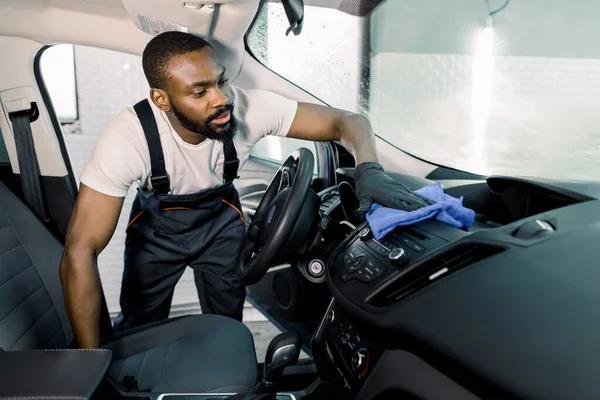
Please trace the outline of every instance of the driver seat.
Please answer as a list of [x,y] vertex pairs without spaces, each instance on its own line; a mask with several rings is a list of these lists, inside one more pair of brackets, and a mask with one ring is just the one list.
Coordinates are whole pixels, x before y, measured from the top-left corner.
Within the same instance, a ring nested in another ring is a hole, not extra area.
[[[112,360],[108,374],[112,383],[122,390],[182,393],[199,392],[239,392],[251,389],[257,381],[257,362],[252,335],[244,324],[224,316],[203,314],[170,319],[127,330],[111,337],[102,347],[112,351]],[[67,348],[72,345],[73,335],[64,303],[58,268],[62,255],[63,247],[29,209],[0,181],[0,351]],[[137,387],[126,387],[123,382],[137,380]]]

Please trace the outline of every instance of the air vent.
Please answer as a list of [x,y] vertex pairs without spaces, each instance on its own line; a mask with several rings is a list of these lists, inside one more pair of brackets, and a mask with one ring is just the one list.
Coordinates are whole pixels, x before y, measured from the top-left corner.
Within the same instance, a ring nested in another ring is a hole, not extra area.
[[329,214],[330,210],[338,204],[340,198],[338,193],[336,192],[330,192],[325,195],[321,201],[321,206],[320,204],[319,211],[321,215],[324,215]]
[[392,305],[411,293],[425,286],[435,280],[440,279],[448,275],[457,270],[504,251],[503,247],[488,244],[478,243],[462,243],[443,252],[424,262],[408,268],[396,277],[392,282],[370,296],[366,299],[368,303],[378,307],[386,307]]

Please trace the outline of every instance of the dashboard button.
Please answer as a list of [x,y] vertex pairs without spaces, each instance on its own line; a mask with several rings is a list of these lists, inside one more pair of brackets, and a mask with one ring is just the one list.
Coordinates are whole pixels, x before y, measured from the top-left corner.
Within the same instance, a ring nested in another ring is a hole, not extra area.
[[355,275],[358,280],[362,282],[367,283],[371,282],[373,279],[373,277],[367,274],[364,269],[361,269],[357,271]]
[[408,261],[408,257],[405,250],[404,249],[400,247],[396,247],[390,251],[388,255],[388,259],[395,265],[399,266],[404,264]]
[[425,250],[424,246],[418,244],[412,240],[406,237],[402,236],[399,238],[400,242],[413,250],[419,252],[421,252]]
[[416,251],[419,252],[421,252],[425,250],[425,247],[418,244],[414,243],[412,247],[411,248]]
[[360,231],[358,235],[360,239],[364,241],[368,239],[369,239],[370,235],[370,229],[365,227]]
[[363,282],[365,283],[369,283],[375,280],[375,276],[366,272],[359,274],[358,279]]
[[354,272],[359,269],[365,264],[366,260],[366,255],[362,254],[360,254],[347,263],[347,271],[351,273]]
[[372,249],[380,255],[385,257],[388,255],[389,251],[390,250],[376,241],[371,241],[368,243],[370,248]]
[[376,277],[380,276],[383,273],[384,269],[382,266],[378,265],[374,265],[373,264],[372,269],[374,272]]
[[381,266],[379,264],[374,262],[370,260],[369,259],[366,266],[373,270],[379,267]]

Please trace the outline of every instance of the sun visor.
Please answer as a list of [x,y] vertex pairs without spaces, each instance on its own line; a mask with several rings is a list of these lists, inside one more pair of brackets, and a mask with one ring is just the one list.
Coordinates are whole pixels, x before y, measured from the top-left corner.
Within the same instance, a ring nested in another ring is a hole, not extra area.
[[182,31],[196,34],[204,38],[208,38],[212,36],[211,30],[214,25],[213,18],[218,17],[218,9],[223,5],[244,3],[248,0],[203,0],[199,1],[189,0],[121,0],[134,24],[141,30],[149,34],[154,35],[167,31]]
[[139,29],[153,36],[168,31],[181,31],[196,35],[210,42],[228,71],[232,71],[229,76],[233,81],[241,68],[244,52],[244,43],[243,38],[257,11],[259,0],[121,0],[135,26]]

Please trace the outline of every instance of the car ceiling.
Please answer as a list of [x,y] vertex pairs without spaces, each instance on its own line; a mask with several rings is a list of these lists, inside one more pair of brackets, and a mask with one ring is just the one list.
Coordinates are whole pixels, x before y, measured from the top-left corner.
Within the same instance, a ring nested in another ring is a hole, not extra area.
[[135,25],[134,21],[139,24],[138,15],[186,26],[188,31],[209,40],[216,48],[221,59],[229,71],[239,71],[245,54],[243,38],[259,7],[260,0],[192,0],[187,2],[201,5],[200,10],[183,7],[185,0],[0,0],[0,35],[27,38],[43,44],[67,43],[97,47],[141,55],[144,47],[151,36]]

